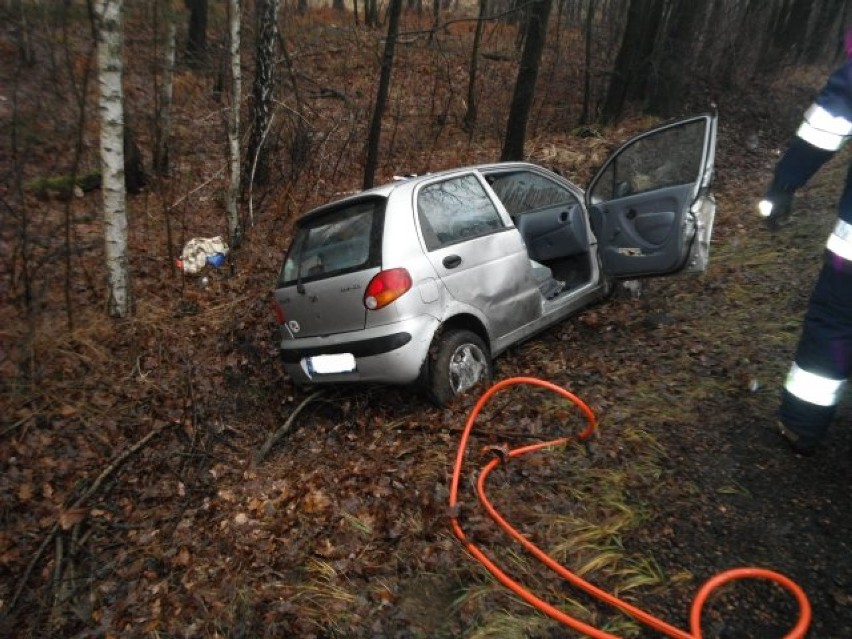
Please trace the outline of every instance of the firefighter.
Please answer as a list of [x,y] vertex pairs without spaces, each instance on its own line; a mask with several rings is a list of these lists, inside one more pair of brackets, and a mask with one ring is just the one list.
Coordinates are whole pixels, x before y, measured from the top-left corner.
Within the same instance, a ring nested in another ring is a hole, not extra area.
[[[850,167],[838,208],[838,220],[827,242],[823,263],[809,302],[795,356],[782,391],[778,432],[798,455],[811,455],[826,435],[852,368],[852,165]],[[769,230],[777,230],[789,215],[794,192],[806,183],[843,145],[852,133],[852,58],[834,72],[805,114],[802,122],[784,154],[776,165],[772,182],[757,208]]]

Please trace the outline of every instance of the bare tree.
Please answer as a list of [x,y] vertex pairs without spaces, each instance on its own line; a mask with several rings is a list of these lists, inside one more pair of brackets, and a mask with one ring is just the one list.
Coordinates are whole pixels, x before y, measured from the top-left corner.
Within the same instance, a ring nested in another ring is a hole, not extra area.
[[99,100],[101,126],[100,139],[100,150],[102,170],[102,188],[104,204],[103,216],[108,293],[107,308],[109,315],[117,317],[127,317],[132,311],[132,302],[129,266],[127,252],[127,228],[126,197],[124,175],[124,112],[122,82],[123,69],[122,48],[122,22],[123,0],[94,0],[97,25],[98,75],[100,91]]
[[583,105],[581,115],[579,119],[581,124],[587,124],[591,118],[591,76],[592,54],[592,31],[594,23],[595,9],[595,0],[589,0],[588,3],[584,30],[585,48],[584,67],[583,71],[584,77]]
[[803,58],[806,63],[816,63],[826,52],[835,53],[831,48],[832,38],[826,37],[832,32],[832,28],[838,20],[843,25],[848,4],[845,0],[826,0],[813,7],[815,18],[810,37],[807,40],[803,54]]
[[379,22],[379,16],[377,0],[364,0],[364,20],[365,26],[372,27],[377,27]]
[[628,102],[640,100],[644,94],[651,67],[651,60],[662,15],[663,7],[662,0],[630,0],[627,22],[618,55],[616,59],[601,116],[605,123],[613,122],[621,116]]
[[706,0],[672,0],[668,20],[663,30],[662,38],[656,47],[654,80],[649,87],[648,110],[664,116],[673,116],[681,106],[689,82],[690,66],[694,56],[694,47],[698,39],[697,32],[706,11]]
[[240,0],[229,0],[230,61],[231,65],[231,106],[228,129],[230,176],[226,207],[228,222],[229,240],[233,247],[239,243],[239,229],[237,204],[240,182],[240,154],[239,145],[240,123],[241,85],[240,45],[241,10]]
[[552,5],[552,0],[533,0],[529,9],[524,45],[510,108],[501,156],[501,160],[519,160],[523,158],[527,124],[535,92],[535,88],[547,32],[547,25]]
[[472,48],[469,75],[466,111],[462,121],[464,129],[468,131],[472,131],[476,121],[477,113],[476,93],[475,89],[478,70],[478,64],[480,53],[480,46],[483,27],[488,9],[488,0],[479,0],[479,8],[478,19],[476,24]]
[[247,151],[245,176],[242,182],[249,186],[268,182],[268,163],[269,147],[266,143],[268,132],[271,126],[275,76],[274,72],[277,37],[277,21],[279,4],[278,0],[259,0],[256,7],[258,29],[255,53],[255,73],[252,92],[252,127]]
[[378,162],[378,156],[382,119],[386,105],[389,89],[391,73],[394,59],[396,41],[398,36],[399,24],[402,6],[402,0],[390,0],[388,30],[382,62],[377,96],[368,136],[363,188],[367,189],[373,186]]
[[[152,163],[154,172],[161,175],[169,174],[169,141],[171,125],[171,112],[173,93],[173,85],[176,51],[176,18],[172,1],[163,2],[164,9],[163,13],[165,36],[163,77],[156,109],[156,118],[157,124],[155,130],[154,150]],[[154,11],[158,8],[155,4]]]
[[185,4],[190,12],[186,50],[188,60],[191,66],[197,67],[202,65],[206,58],[207,46],[208,0],[185,0]]

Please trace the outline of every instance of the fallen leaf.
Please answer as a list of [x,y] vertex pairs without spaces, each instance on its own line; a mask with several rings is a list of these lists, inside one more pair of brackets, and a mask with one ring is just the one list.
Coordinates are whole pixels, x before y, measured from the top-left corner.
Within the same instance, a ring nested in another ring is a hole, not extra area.
[[304,501],[304,510],[309,513],[313,513],[320,512],[327,509],[331,504],[330,498],[321,490],[317,489],[312,491],[305,496]]
[[74,508],[64,511],[60,514],[59,521],[61,528],[66,531],[70,529],[84,520],[88,512],[86,508],[82,507]]
[[68,405],[64,405],[59,409],[59,414],[63,417],[69,417],[74,416],[78,412],[76,408],[72,406]]
[[177,554],[172,561],[173,565],[185,567],[189,565],[192,559],[192,556],[189,550],[186,546],[182,546]]

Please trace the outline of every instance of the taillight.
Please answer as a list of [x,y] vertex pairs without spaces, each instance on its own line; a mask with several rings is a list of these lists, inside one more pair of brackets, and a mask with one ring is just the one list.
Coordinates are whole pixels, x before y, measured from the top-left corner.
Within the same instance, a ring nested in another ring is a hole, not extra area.
[[270,306],[275,316],[276,321],[279,325],[283,325],[286,320],[285,315],[282,308],[278,303],[276,298],[274,296],[270,302]]
[[368,285],[364,297],[364,305],[369,310],[381,309],[394,301],[411,289],[412,285],[412,280],[408,271],[402,267],[381,272],[374,276]]

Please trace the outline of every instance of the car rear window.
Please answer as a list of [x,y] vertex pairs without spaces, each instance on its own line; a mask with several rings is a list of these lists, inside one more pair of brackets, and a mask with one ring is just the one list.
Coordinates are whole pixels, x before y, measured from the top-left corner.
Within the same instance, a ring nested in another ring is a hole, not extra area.
[[299,281],[309,281],[381,265],[381,236],[386,200],[382,197],[352,202],[319,215],[310,215],[297,223],[296,233],[279,275],[278,286],[290,285]]

